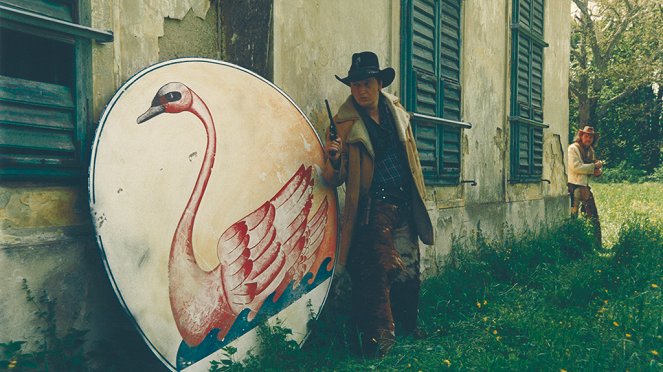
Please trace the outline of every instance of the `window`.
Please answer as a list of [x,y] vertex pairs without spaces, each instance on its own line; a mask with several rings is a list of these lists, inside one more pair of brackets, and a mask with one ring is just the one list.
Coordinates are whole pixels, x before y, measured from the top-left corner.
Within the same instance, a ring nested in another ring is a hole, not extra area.
[[79,177],[85,175],[84,165],[87,154],[88,106],[91,79],[88,63],[90,56],[90,40],[111,41],[113,34],[92,29],[81,25],[81,15],[89,14],[84,0],[0,0],[0,53],[2,57],[0,65],[0,178]]
[[543,123],[543,49],[548,46],[544,41],[543,35],[544,29],[544,0],[513,0],[512,34],[511,89],[511,104],[510,111],[511,141],[510,145],[511,151],[511,182],[537,182],[541,180],[543,161],[543,130],[548,126]]
[[412,112],[412,126],[417,143],[424,176],[427,182],[433,184],[451,185],[460,183],[461,151],[461,130],[472,126],[461,121],[460,51],[461,47],[460,25],[461,21],[461,0],[404,0],[402,5],[403,45],[402,93],[404,105]]

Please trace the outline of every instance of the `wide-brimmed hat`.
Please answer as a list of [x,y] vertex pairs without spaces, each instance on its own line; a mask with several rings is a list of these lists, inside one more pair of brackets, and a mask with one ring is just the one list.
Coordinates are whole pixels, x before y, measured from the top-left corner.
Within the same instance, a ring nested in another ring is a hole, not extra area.
[[344,84],[349,86],[351,82],[366,79],[371,77],[375,77],[381,81],[384,87],[386,87],[392,83],[395,77],[395,70],[390,67],[380,70],[378,58],[375,53],[368,51],[358,53],[354,53],[352,57],[352,62],[347,77],[342,78],[337,75],[334,76]]
[[594,135],[595,138],[598,139],[600,135],[600,133],[595,131],[596,130],[592,127],[590,126],[586,126],[583,128],[578,130],[578,136],[579,136],[584,133]]

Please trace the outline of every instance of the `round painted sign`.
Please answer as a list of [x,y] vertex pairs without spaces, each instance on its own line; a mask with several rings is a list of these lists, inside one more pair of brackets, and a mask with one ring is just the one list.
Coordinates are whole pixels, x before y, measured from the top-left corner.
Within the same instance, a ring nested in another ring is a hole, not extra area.
[[320,175],[324,160],[321,141],[303,113],[284,92],[250,71],[228,63],[190,57],[158,63],[138,73],[119,89],[102,115],[94,142],[89,177],[90,203],[100,249],[115,292],[150,348],[170,369],[208,370],[211,360],[224,359],[226,345],[236,348],[235,361],[260,348],[256,326],[278,322],[292,331],[293,340],[302,343],[307,336],[307,321],[319,313],[329,290],[337,245],[337,201],[335,189],[326,185]]

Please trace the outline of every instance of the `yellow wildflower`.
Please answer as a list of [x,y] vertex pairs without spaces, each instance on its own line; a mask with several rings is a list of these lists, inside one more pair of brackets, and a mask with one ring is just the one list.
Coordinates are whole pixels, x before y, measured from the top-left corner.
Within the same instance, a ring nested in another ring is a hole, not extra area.
[[495,328],[495,330],[493,330],[493,334],[496,335],[498,334],[498,332]]
[[615,321],[611,324],[613,324],[613,326],[618,327],[619,325],[619,323]]
[[561,370],[560,368],[560,372],[567,372],[567,370],[566,370],[562,368]]
[[653,355],[658,356],[659,354],[656,350],[652,350],[650,351]]
[[18,362],[14,359],[13,359],[9,362],[8,367],[10,369],[12,369],[16,367],[17,363]]
[[604,300],[604,304],[607,304],[608,302],[608,300]]
[[443,359],[443,364],[445,364],[448,368],[451,364],[450,360],[446,359],[444,361]]
[[477,308],[481,308],[481,303],[480,302],[476,302],[476,304]]
[[496,339],[498,342],[501,341],[502,337],[501,336],[497,336]]
[[658,285],[654,283],[652,283],[651,286],[652,289],[654,289],[658,288]]
[[625,335],[626,338],[631,338],[631,334],[627,333]]
[[488,301],[487,303],[487,300],[484,300],[483,303],[483,305],[487,305]]

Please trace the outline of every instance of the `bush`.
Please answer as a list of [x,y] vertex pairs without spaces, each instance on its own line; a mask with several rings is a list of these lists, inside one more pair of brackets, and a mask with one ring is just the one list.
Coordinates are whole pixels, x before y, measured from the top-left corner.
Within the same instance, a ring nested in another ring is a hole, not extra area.
[[623,161],[613,167],[606,165],[603,169],[603,173],[601,177],[596,178],[596,182],[607,183],[618,183],[622,182],[637,183],[645,182],[646,171],[641,169],[634,168],[626,163],[626,161]]
[[651,182],[656,182],[663,183],[663,164],[662,164],[655,168],[653,172],[645,177],[645,180]]

